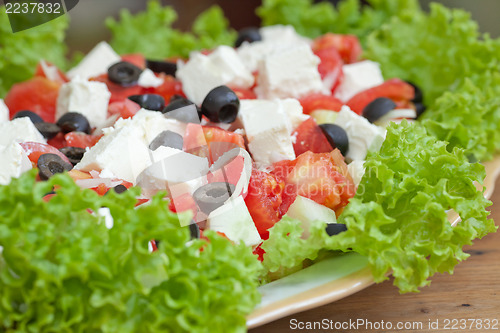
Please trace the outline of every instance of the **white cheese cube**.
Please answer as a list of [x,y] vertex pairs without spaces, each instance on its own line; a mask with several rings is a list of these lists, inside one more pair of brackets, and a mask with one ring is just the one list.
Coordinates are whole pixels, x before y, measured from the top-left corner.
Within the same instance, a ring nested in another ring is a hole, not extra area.
[[289,98],[280,101],[281,106],[287,115],[290,122],[290,127],[292,133],[301,123],[310,118],[310,116],[303,113],[303,109],[299,101],[295,99]]
[[229,200],[220,207],[210,213],[208,217],[208,229],[224,233],[229,239],[236,243],[243,242],[245,245],[250,246],[258,245],[262,241],[257,230],[246,205],[242,197],[240,196]]
[[294,151],[291,136],[285,128],[277,131],[272,130],[263,132],[256,138],[252,141],[249,142],[248,146],[254,160],[259,166],[269,165],[282,159],[292,160],[296,158]]
[[371,123],[365,118],[355,113],[347,106],[343,106],[334,122],[345,130],[347,134],[349,142],[349,148],[345,157],[353,161],[358,160],[365,160],[368,150],[378,150],[385,138],[386,131],[383,129]]
[[101,82],[89,81],[78,77],[61,86],[57,102],[56,119],[58,119],[66,113],[69,112],[77,112],[83,114],[88,120],[92,128],[93,127],[100,127],[106,123],[107,117],[107,109],[111,94],[105,84]]
[[298,45],[298,46],[281,50],[267,56],[259,62],[258,67],[259,72],[258,81],[258,86],[254,89],[259,98],[267,99],[292,97],[299,98],[310,93],[317,92],[329,94],[324,86],[317,68],[320,61],[318,57],[314,55],[310,47],[306,45]]
[[0,146],[9,146],[13,142],[26,142],[28,141],[33,142],[46,143],[46,141],[42,135],[37,129],[32,122],[28,117],[24,117],[20,118],[17,118],[7,122],[0,123]]
[[88,79],[92,77],[95,77],[101,74],[106,73],[109,67],[114,64],[121,61],[121,57],[114,51],[108,43],[102,41],[95,46],[82,60],[77,66],[67,72],[68,78],[72,79],[78,76],[85,79]]
[[32,165],[25,152],[23,148],[19,144],[15,142],[11,142],[8,146],[0,146],[0,185],[6,185],[10,183],[11,178],[15,177],[15,178],[19,177],[22,173],[31,169]]
[[154,88],[158,87],[164,83],[164,80],[161,78],[156,76],[153,71],[149,70],[151,69],[146,68],[146,70],[145,68],[139,77],[138,84],[138,85],[145,88],[149,88],[153,87]]
[[313,43],[310,39],[302,36],[298,34],[295,30],[293,26],[289,25],[281,25],[277,24],[279,25],[266,26],[259,29],[261,36],[263,41],[267,42],[280,43],[286,43],[290,45],[294,45],[302,43],[309,44]]
[[214,88],[221,85],[226,85],[243,88],[248,88],[252,86],[254,82],[254,78],[251,72],[244,65],[233,48],[226,46],[220,46],[207,56],[200,53],[193,53],[186,64],[179,63],[179,67],[176,73],[176,77],[182,82],[184,92],[188,98],[196,104],[201,105],[208,92]]
[[2,100],[4,99],[0,99],[0,123],[6,122],[9,121],[9,110],[4,101]]
[[362,91],[373,87],[382,84],[384,80],[380,69],[380,65],[376,62],[365,60],[357,63],[349,64],[342,66],[343,75],[343,80],[335,92],[335,97],[346,103],[353,96]]

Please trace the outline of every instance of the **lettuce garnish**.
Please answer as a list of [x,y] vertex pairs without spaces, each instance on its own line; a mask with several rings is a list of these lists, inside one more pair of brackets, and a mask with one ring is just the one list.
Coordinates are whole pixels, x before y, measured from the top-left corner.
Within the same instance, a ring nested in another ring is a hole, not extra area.
[[192,27],[193,33],[183,32],[171,27],[177,18],[175,10],[169,6],[162,7],[158,1],[149,1],[146,11],[133,15],[128,10],[122,9],[119,22],[112,18],[106,19],[106,24],[112,33],[111,45],[119,54],[132,53],[140,53],[149,58],[160,59],[178,56],[187,58],[192,50],[210,49],[222,44],[231,46],[236,38],[236,32],[229,28],[229,21],[225,18],[221,9],[217,6],[213,6],[198,16]]
[[[366,172],[359,186],[357,193],[340,216],[338,222],[346,224],[349,230],[332,237],[328,237],[321,222],[312,225],[310,238],[301,239],[303,230],[298,221],[285,219],[277,223],[270,231],[270,237],[261,247],[266,250],[263,265],[271,272],[287,274],[287,269],[299,267],[304,259],[316,259],[321,249],[354,251],[367,256],[376,282],[386,280],[386,274],[392,271],[395,285],[403,292],[415,291],[430,283],[429,278],[437,272],[452,273],[455,265],[469,256],[461,250],[463,246],[496,230],[494,222],[487,218],[488,213],[485,209],[491,204],[475,186],[473,182],[482,182],[485,175],[484,167],[477,163],[469,163],[464,150],[456,148],[451,151],[447,151],[447,143],[427,134],[423,126],[405,123],[390,125],[380,152],[369,155],[365,164]],[[453,208],[463,220],[456,226],[452,228],[446,212]]]
[[64,43],[65,31],[68,26],[68,21],[67,14],[39,26],[23,31],[12,33],[8,17],[4,6],[0,6],[0,99],[4,96],[13,84],[19,82],[26,80],[32,77],[35,71],[35,67],[40,60],[44,59],[64,69],[67,62],[65,57],[67,48]]
[[[81,190],[68,175],[58,175],[45,182],[34,183],[36,172],[32,171],[0,188],[0,318],[0,331],[66,332],[224,332],[229,327],[236,332],[245,332],[245,317],[258,303],[260,296],[256,288],[260,264],[249,248],[243,245],[233,245],[230,241],[211,232],[206,233],[208,240],[196,240],[189,244],[189,230],[179,226],[176,216],[168,210],[167,203],[158,196],[148,205],[134,209],[138,187],[119,195],[112,193],[101,197],[91,190]],[[97,212],[100,207],[108,207],[114,220],[112,229],[105,228],[104,217],[89,213],[88,209]],[[159,240],[159,250],[149,254],[148,243],[152,239]],[[54,188],[57,194],[46,203],[42,197]]]

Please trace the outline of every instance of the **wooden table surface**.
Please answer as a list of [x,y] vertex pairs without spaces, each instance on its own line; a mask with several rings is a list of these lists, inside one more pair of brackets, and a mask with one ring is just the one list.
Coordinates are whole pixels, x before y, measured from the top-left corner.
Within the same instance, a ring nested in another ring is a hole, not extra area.
[[[500,332],[500,232],[488,235],[465,249],[471,256],[465,261],[457,265],[453,275],[445,274],[434,275],[430,286],[422,288],[420,293],[399,294],[391,280],[372,286],[346,298],[330,304],[304,312],[292,315],[249,331],[251,333],[264,333],[295,332],[300,330],[294,329],[295,323],[302,322],[322,321],[345,322],[361,320],[372,323],[372,329],[362,325],[345,329],[303,330],[310,332],[457,332]],[[500,226],[500,177],[496,183],[496,189],[492,196],[491,216]],[[403,325],[413,326],[413,329],[397,329],[398,322]],[[383,320],[385,326],[375,329]],[[490,322],[490,329],[486,329],[488,319]],[[389,322],[394,326],[388,330]],[[461,328],[465,324],[466,329]]]

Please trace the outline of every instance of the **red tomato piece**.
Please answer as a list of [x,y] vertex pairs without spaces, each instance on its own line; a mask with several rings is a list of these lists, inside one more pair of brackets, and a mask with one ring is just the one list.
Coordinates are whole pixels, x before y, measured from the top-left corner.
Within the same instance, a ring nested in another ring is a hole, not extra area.
[[91,80],[105,83],[107,86],[111,94],[110,103],[126,100],[128,96],[134,95],[141,94],[143,88],[138,85],[136,85],[125,87],[110,81],[108,78],[107,72],[97,77],[89,79]]
[[99,141],[102,136],[91,135],[80,132],[70,132],[65,135],[65,139],[66,143],[67,146],[72,147],[89,148],[93,146]]
[[184,193],[184,194],[174,197],[176,198],[171,198],[169,205],[169,209],[173,212],[183,212],[189,210],[193,211],[193,216],[195,217],[198,211],[198,207],[194,199],[191,195],[190,193]]
[[62,148],[67,146],[63,133],[58,133],[54,138],[47,140],[47,143],[52,146],[58,149]]
[[377,98],[384,97],[389,98],[398,103],[411,101],[415,95],[415,91],[412,85],[397,78],[393,78],[384,82],[380,85],[370,88],[359,93],[354,96],[346,103],[352,110],[358,114],[361,114],[364,108],[371,102]]
[[13,86],[5,98],[5,102],[10,111],[10,115],[11,119],[19,110],[29,110],[39,115],[45,122],[54,122],[55,118],[56,104],[60,86],[60,83],[55,82],[42,77],[35,77],[31,79],[14,85]]
[[117,101],[109,104],[108,109],[108,116],[111,116],[117,114],[124,119],[132,117],[139,111],[141,107],[136,103],[128,99],[125,99],[121,101]]
[[344,63],[349,64],[357,61],[361,58],[362,48],[358,38],[353,35],[328,33],[315,39],[313,42],[312,48],[315,53],[317,50],[326,49],[332,47],[336,48]]
[[182,89],[182,83],[170,75],[160,74],[158,76],[164,79],[163,84],[155,88],[142,88],[141,94],[157,94],[163,96],[167,104],[174,95],[179,95],[185,97],[185,95]]
[[326,110],[339,111],[344,104],[338,99],[330,95],[326,95],[319,93],[313,93],[302,97],[299,101],[303,108],[303,114],[309,114],[316,110],[321,109]]
[[294,149],[296,156],[298,156],[307,151],[310,151],[314,153],[330,153],[333,149],[320,127],[316,124],[315,120],[311,117],[298,126],[296,130],[291,134],[296,138],[293,144]]
[[261,243],[253,250],[253,254],[258,256],[258,260],[262,262],[264,260],[263,255],[264,257],[265,252],[261,247],[262,243]]
[[141,54],[135,53],[137,54],[130,54],[122,55],[121,57],[122,61],[125,61],[131,63],[140,68],[143,69],[146,67],[146,62],[145,57]]
[[66,162],[70,163],[68,159],[64,154],[54,147],[47,144],[34,142],[22,142],[20,144],[27,154],[30,161],[36,165],[40,156],[47,153],[55,154],[61,157]]
[[245,199],[245,202],[259,233],[263,239],[267,239],[269,236],[268,229],[281,219],[281,215],[278,209],[282,202],[281,194],[284,184],[280,182],[271,174],[254,169],[251,176],[247,195]]
[[324,83],[325,81],[332,92],[338,87],[342,80],[343,74],[342,67],[344,63],[339,53],[336,48],[332,47],[328,48],[321,49],[314,51],[315,55],[319,57],[321,62],[318,66],[318,70]]
[[[63,84],[69,81],[69,80],[63,72],[58,68],[49,62],[45,61],[46,66],[51,67],[55,67],[57,70],[57,76],[54,80],[53,78],[52,80],[58,83]],[[37,66],[34,76],[39,77],[43,77],[48,79],[52,78],[48,78],[43,68],[42,62],[40,61]]]

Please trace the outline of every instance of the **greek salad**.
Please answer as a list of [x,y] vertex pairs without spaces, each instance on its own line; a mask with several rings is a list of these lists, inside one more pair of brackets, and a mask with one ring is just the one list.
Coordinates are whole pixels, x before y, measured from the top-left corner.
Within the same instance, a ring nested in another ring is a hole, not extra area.
[[[470,102],[452,94],[476,92],[487,119],[499,119],[500,105],[492,90],[481,95],[477,81],[462,81],[436,102],[426,96],[427,83],[416,74],[400,76],[385,72],[385,60],[377,56],[377,37],[388,33],[384,25],[377,36],[374,31],[366,51],[364,34],[323,32],[307,38],[299,21],[292,25],[283,20],[258,28],[241,29],[229,45],[212,45],[175,56],[123,52],[119,39],[111,43],[101,42],[67,71],[41,58],[32,77],[13,85],[0,103],[0,200],[2,207],[0,229],[0,329],[81,330],[117,331],[129,326],[129,331],[244,331],[244,317],[258,302],[257,285],[292,273],[325,256],[353,250],[368,257],[375,279],[380,282],[391,269],[401,291],[417,291],[436,272],[452,271],[454,265],[467,257],[462,246],[497,229],[484,210],[489,203],[473,185],[484,177],[484,168],[473,160],[495,152],[495,148],[471,153],[471,147],[453,138],[458,127],[471,131],[471,125],[459,123],[458,113],[438,123],[453,108],[469,112]],[[446,221],[446,212],[453,208],[463,220],[455,229]],[[273,21],[269,12],[280,8],[271,0],[260,8],[262,18]],[[391,13],[393,25],[416,24],[403,14]],[[141,20],[165,10],[153,1]],[[500,82],[494,65],[481,84]],[[438,17],[444,9],[438,6],[431,14],[417,13],[420,20]],[[208,16],[212,23],[219,12],[212,10]],[[131,24],[130,14],[123,14],[124,24]],[[486,141],[500,135],[486,132]],[[391,44],[399,39],[386,37]],[[220,308],[222,315],[213,315]]]

